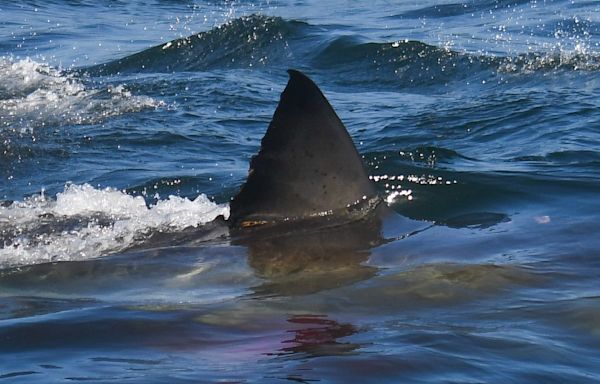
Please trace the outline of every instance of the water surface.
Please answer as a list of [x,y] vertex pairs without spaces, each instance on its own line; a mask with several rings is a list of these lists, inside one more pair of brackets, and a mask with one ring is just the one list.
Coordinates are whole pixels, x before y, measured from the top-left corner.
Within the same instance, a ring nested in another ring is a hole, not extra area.
[[[599,198],[600,184],[600,33],[599,4],[593,1],[343,2],[155,2],[28,1],[0,6],[0,382],[267,382],[588,383],[600,381]],[[289,247],[257,248],[233,241],[227,232],[217,231],[212,220],[229,212],[228,203],[245,179],[250,158],[257,150],[287,79],[286,68],[301,69],[317,82],[347,126],[378,189],[392,209],[405,218],[385,222],[376,245],[356,251],[340,242],[337,252],[290,257]],[[405,237],[404,220],[413,219],[422,230]]]

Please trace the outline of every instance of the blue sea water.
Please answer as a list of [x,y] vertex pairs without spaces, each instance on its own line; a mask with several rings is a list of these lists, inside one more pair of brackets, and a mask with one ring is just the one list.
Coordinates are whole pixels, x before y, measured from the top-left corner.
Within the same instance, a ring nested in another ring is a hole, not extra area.
[[[591,383],[600,381],[600,131],[600,4],[596,1],[318,1],[50,1],[0,2],[0,382],[88,382],[106,383],[249,382]],[[210,228],[212,220],[229,212],[228,203],[241,186],[288,78],[287,68],[300,69],[316,81],[346,125],[380,193],[396,213],[421,223],[424,229],[406,238],[400,225],[388,224],[384,241],[363,253],[317,258],[270,257],[257,258],[247,246],[232,243],[227,233],[208,239],[188,235],[190,228]],[[164,232],[186,241],[150,242]]]

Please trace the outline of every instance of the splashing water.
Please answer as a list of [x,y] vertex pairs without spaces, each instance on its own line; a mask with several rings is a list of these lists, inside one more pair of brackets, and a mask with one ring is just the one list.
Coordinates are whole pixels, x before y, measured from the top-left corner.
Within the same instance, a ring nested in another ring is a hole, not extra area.
[[20,60],[4,57],[0,57],[0,130],[10,130],[23,133],[32,131],[38,127],[71,124],[89,124],[99,122],[109,117],[139,111],[144,109],[162,107],[165,103],[146,96],[135,96],[122,85],[112,86],[96,89],[87,87],[73,74],[65,73],[46,64],[37,62],[29,58]]
[[57,194],[55,200],[48,199],[42,194],[14,203],[7,207],[0,207],[0,239],[3,243],[0,253],[0,267],[35,264],[53,261],[84,260],[116,252],[130,247],[150,234],[159,231],[175,231],[190,227],[196,227],[213,220],[220,215],[227,218],[229,214],[229,206],[212,203],[205,195],[200,195],[193,200],[172,196],[149,207],[141,196],[135,197],[112,188],[100,189],[85,185],[66,185],[64,192]]

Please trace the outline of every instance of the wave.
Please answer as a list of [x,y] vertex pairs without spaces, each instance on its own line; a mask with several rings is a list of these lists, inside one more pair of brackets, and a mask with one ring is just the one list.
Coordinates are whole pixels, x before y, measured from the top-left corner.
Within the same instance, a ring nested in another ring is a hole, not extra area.
[[260,67],[275,62],[279,62],[282,58],[292,55],[287,40],[295,35],[298,28],[307,24],[296,21],[287,21],[278,17],[270,17],[258,15],[253,15],[232,20],[211,30],[171,41],[118,60],[84,69],[84,71],[93,75],[106,75],[127,72],[164,72],[197,71],[212,69]]
[[93,76],[147,72],[152,73],[202,71],[216,69],[281,67],[310,68],[328,72],[334,77],[343,77],[353,83],[376,84],[392,84],[396,86],[422,86],[446,84],[455,81],[475,82],[507,73],[528,73],[542,71],[565,70],[594,71],[600,69],[600,56],[583,42],[568,49],[566,44],[549,47],[547,52],[530,53],[513,56],[500,56],[477,52],[463,52],[418,41],[401,40],[388,42],[373,42],[356,35],[338,36],[332,38],[326,27],[312,25],[298,21],[260,15],[253,15],[232,20],[211,30],[161,44],[129,56],[103,64],[79,69]]
[[133,95],[124,85],[110,85],[99,88],[87,87],[75,73],[68,73],[28,58],[19,60],[8,57],[0,57],[0,133],[9,130],[16,133],[23,132],[32,132],[35,128],[73,124],[90,124],[102,121],[110,117],[162,106],[163,103],[150,97]]
[[482,73],[487,70],[492,69],[489,59],[456,52],[449,49],[429,45],[419,41],[410,41],[406,40],[388,43],[361,42],[357,37],[349,36],[343,36],[335,39],[327,44],[312,60],[312,65],[321,69],[334,70],[356,83],[370,83],[374,81],[390,82],[399,85],[417,85],[422,86],[438,84],[461,79]]
[[544,155],[539,155],[519,156],[514,158],[513,161],[518,162],[531,163],[545,165],[552,165],[560,169],[566,168],[573,172],[578,169],[584,169],[588,168],[594,172],[598,172],[600,169],[600,153],[590,150],[565,150],[563,151],[558,151],[550,152]]
[[410,161],[416,163],[420,163],[433,168],[437,166],[441,163],[446,163],[454,164],[457,162],[465,161],[470,162],[477,162],[477,160],[463,155],[454,150],[441,147],[429,146],[420,146],[413,149],[399,151],[400,159],[404,161]]
[[167,200],[160,200],[148,207],[142,195],[136,197],[112,188],[97,189],[87,184],[82,185],[69,185],[52,200],[42,194],[17,202],[6,202],[0,206],[0,268],[10,267],[60,261],[85,260],[125,250],[147,239],[152,233],[181,231],[186,228],[200,226],[213,220],[221,215],[227,218],[229,214],[229,205],[217,204],[211,201],[203,194],[192,200],[171,195]]
[[531,53],[505,57],[466,52],[458,52],[445,47],[438,47],[421,42],[408,40],[382,43],[364,42],[353,36],[343,36],[335,39],[327,44],[312,60],[312,66],[322,69],[334,70],[355,82],[389,81],[399,85],[425,86],[445,84],[456,81],[475,82],[507,73],[514,74],[527,74],[562,70],[567,71],[597,71],[600,67],[600,54],[592,51],[583,44],[576,45],[572,50],[558,46],[547,52]]
[[566,71],[576,71],[591,72],[600,70],[600,54],[594,52],[590,52],[586,46],[577,44],[574,49],[567,49],[556,47],[553,51],[544,53],[534,53],[524,54],[514,57],[499,58],[494,60],[497,64],[497,68],[499,72],[510,73],[523,73],[548,72],[561,70]]
[[391,18],[398,18],[402,19],[409,18],[419,19],[424,18],[439,18],[454,17],[464,15],[469,15],[475,13],[487,12],[508,7],[515,7],[524,4],[529,4],[531,0],[487,0],[483,1],[463,2],[458,3],[440,4],[435,5],[408,11],[402,13],[397,15],[391,16]]

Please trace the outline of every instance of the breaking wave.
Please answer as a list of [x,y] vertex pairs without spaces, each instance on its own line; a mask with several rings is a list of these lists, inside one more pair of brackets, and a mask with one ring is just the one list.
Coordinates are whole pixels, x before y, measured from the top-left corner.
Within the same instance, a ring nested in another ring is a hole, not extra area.
[[38,127],[96,123],[113,116],[139,111],[144,109],[161,107],[163,103],[150,97],[133,95],[124,85],[111,85],[95,88],[86,85],[73,73],[68,73],[28,58],[19,60],[7,57],[0,57],[0,131],[9,130],[16,132],[29,132]]
[[600,54],[594,52],[590,52],[586,47],[579,45],[570,50],[558,48],[546,53],[537,53],[525,54],[514,57],[510,57],[498,60],[498,69],[500,72],[513,73],[531,73],[540,71],[543,72],[559,70],[572,71],[598,71],[600,68]]
[[10,267],[60,261],[85,260],[125,250],[147,239],[149,235],[155,232],[172,232],[191,227],[197,227],[213,220],[221,215],[227,218],[229,214],[229,206],[214,203],[202,194],[191,200],[182,197],[170,196],[165,200],[159,200],[155,205],[147,206],[143,197],[129,195],[113,188],[97,189],[87,184],[81,185],[67,185],[63,192],[57,194],[56,199],[50,199],[42,194],[17,202],[5,203],[0,208],[0,268]]

